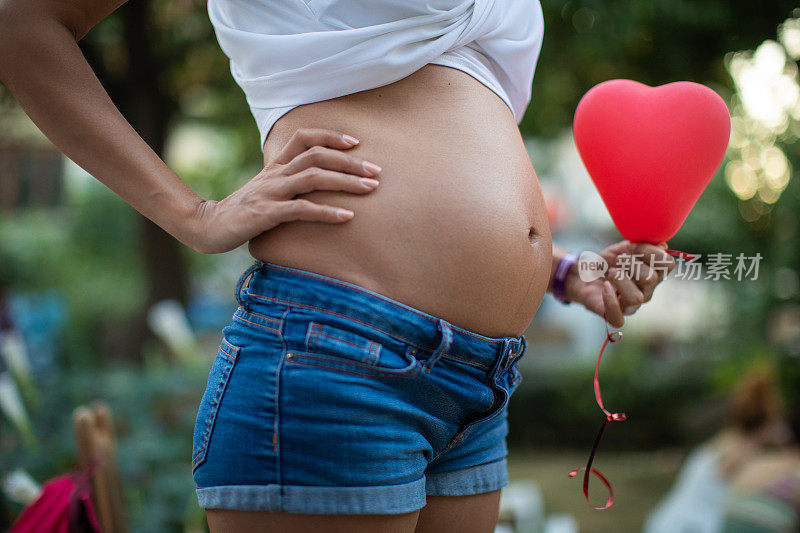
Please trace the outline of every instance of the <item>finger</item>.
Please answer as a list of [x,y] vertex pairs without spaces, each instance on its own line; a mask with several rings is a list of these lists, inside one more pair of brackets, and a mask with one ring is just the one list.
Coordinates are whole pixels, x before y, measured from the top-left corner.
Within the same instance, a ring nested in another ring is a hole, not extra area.
[[373,190],[379,185],[378,180],[319,168],[310,168],[293,175],[277,179],[281,181],[278,187],[277,192],[280,198],[290,199],[298,195],[308,193],[316,190],[341,191],[359,194],[364,194]]
[[379,173],[382,168],[360,157],[337,150],[321,146],[313,146],[297,156],[285,166],[283,172],[288,175],[297,173],[306,169],[314,167],[343,172],[361,176],[371,177]]
[[353,219],[354,213],[349,210],[333,206],[315,203],[305,199],[296,199],[279,202],[277,213],[277,223],[282,223],[292,221],[307,221],[337,224]]
[[606,321],[614,327],[618,328],[624,326],[624,316],[613,287],[609,281],[604,281],[603,286],[603,293],[604,313]]
[[654,291],[659,282],[662,280],[656,272],[655,270],[643,263],[637,262],[634,267],[635,276],[631,278],[643,295],[643,302],[648,302],[652,297]]
[[602,282],[601,280],[598,292],[594,292],[582,301],[583,304],[586,309],[602,317],[604,313],[604,304],[602,296],[603,288]]
[[662,282],[667,276],[675,267],[675,260],[671,257],[662,261],[656,261],[652,266],[648,267],[655,276],[656,278],[656,284]]
[[275,160],[277,164],[286,164],[305,151],[314,146],[319,146],[333,148],[343,150],[349,149],[358,144],[358,140],[353,137],[338,131],[326,129],[314,128],[297,129],[285,146],[281,150]]
[[633,245],[631,251],[635,260],[639,260],[651,267],[658,272],[663,272],[662,279],[675,267],[675,259],[667,253],[664,246],[645,243],[638,243]]
[[629,315],[634,313],[644,302],[644,296],[637,284],[633,281],[628,273],[620,269],[613,268],[608,271],[608,279],[620,295],[620,304],[625,314]]
[[618,256],[631,253],[632,244],[627,239],[608,246],[601,254],[610,264],[614,264]]

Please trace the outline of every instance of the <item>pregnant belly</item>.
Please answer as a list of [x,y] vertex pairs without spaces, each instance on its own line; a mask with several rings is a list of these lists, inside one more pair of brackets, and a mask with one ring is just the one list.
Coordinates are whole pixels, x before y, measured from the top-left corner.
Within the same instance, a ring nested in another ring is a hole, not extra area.
[[251,240],[248,247],[254,258],[303,269],[354,283],[446,320],[455,325],[490,337],[520,335],[531,321],[546,290],[550,274],[552,247],[546,213],[538,181],[510,110],[497,95],[464,72],[442,66],[430,65],[391,85],[293,109],[275,124],[264,146],[265,160],[271,159],[297,129],[305,127],[331,128],[355,136],[362,142],[351,152],[382,166],[377,190],[364,196],[325,191],[302,195],[310,200],[352,209],[356,217],[341,225],[301,222],[286,223]]

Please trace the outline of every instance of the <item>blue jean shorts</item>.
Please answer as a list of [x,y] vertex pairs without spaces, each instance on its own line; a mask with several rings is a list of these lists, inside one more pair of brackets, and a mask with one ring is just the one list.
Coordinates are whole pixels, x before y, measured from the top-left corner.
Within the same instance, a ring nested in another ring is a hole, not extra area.
[[507,484],[507,400],[522,379],[516,365],[528,347],[525,337],[490,338],[465,329],[363,287],[304,270],[257,261],[240,277],[235,294],[240,305],[223,333],[198,412],[193,442],[192,468],[200,507],[327,514],[389,514],[410,512],[424,507],[427,495],[469,495],[498,490]]

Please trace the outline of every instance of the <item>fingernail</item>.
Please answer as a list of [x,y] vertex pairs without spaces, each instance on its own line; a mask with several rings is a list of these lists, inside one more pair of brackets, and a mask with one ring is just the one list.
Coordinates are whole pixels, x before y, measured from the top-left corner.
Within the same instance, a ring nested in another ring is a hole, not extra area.
[[375,188],[379,183],[379,181],[371,178],[360,178],[360,182],[365,186],[369,188]]
[[342,220],[346,220],[350,219],[354,216],[354,212],[346,209],[340,208],[338,209],[337,210],[337,216]]
[[624,309],[623,313],[626,315],[631,315],[633,314],[638,310],[639,306],[629,306]]
[[344,141],[352,146],[359,144],[359,140],[349,135],[345,134],[342,135]]
[[605,281],[604,284],[604,292],[608,294],[611,294],[613,290],[613,288],[609,281]]
[[364,169],[367,174],[372,175],[379,173],[382,170],[381,167],[375,164],[370,162],[364,161],[362,165]]

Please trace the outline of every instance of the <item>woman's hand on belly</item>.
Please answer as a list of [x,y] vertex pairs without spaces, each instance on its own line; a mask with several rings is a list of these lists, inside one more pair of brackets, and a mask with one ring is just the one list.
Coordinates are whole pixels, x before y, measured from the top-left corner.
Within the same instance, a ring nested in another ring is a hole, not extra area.
[[332,130],[308,128],[297,130],[273,160],[267,163],[262,171],[239,189],[221,201],[203,201],[199,207],[195,219],[196,250],[205,253],[222,253],[233,249],[255,237],[283,223],[293,221],[307,221],[337,224],[345,223],[354,216],[353,211],[294,197],[315,191],[336,191],[362,195],[374,191],[379,182],[373,178],[381,169],[374,164],[345,151],[357,145],[357,139]]

